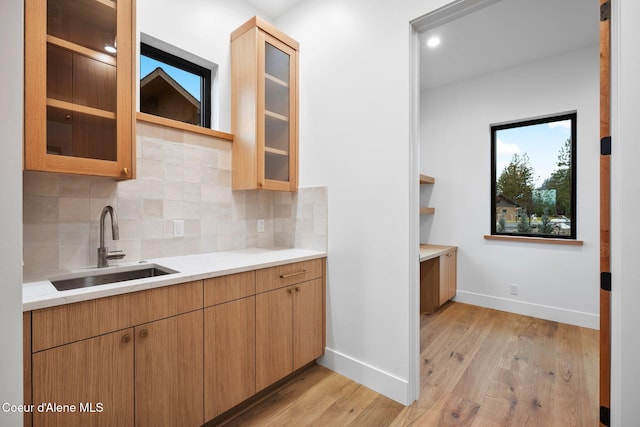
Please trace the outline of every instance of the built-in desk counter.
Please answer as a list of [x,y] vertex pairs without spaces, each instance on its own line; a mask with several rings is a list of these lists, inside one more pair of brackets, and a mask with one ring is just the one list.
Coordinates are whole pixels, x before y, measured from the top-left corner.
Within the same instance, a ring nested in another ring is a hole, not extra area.
[[457,246],[438,245],[426,244],[421,244],[419,254],[420,252],[420,262],[439,257],[446,254],[457,251]]

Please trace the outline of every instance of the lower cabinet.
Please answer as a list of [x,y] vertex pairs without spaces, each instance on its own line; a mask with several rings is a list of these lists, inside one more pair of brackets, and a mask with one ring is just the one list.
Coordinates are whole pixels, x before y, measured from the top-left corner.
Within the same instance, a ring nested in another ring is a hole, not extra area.
[[455,297],[457,286],[457,250],[453,247],[441,255],[425,260],[420,263],[420,313],[432,313],[448,301]]
[[324,259],[316,259],[182,284],[25,312],[25,401],[35,405],[32,419],[25,416],[25,426],[32,426],[177,427],[200,426],[251,397],[261,390],[323,355],[325,344],[325,300]]
[[456,272],[457,266],[457,261],[456,252],[452,251],[439,257],[439,305],[441,305],[455,297],[457,285],[457,276]]
[[204,309],[204,358],[205,366],[204,370],[205,380],[204,394],[205,408],[205,419],[209,420],[219,415],[255,394],[255,331],[256,327],[255,306],[256,296],[252,296],[210,307]]
[[324,284],[322,279],[316,279],[296,286],[295,285],[293,295],[293,370],[296,370],[311,362],[321,356],[324,352],[325,311],[323,302],[324,298]]
[[[33,422],[35,426],[83,427],[88,426],[134,426],[134,352],[133,329],[127,329],[35,353],[32,357],[32,381],[34,411]],[[76,408],[71,413],[71,404]],[[60,407],[56,405],[68,405]],[[42,404],[47,406],[38,407]]]
[[256,295],[256,391],[261,390],[320,356],[324,351],[324,308],[323,304],[324,288],[322,278],[309,281]]
[[256,391],[261,390],[290,373],[293,368],[293,288],[283,288],[256,295]]
[[174,426],[189,427],[200,427],[203,423],[203,311],[200,310],[152,322],[135,327],[135,426],[140,427]]
[[34,411],[34,426],[138,426],[174,426],[195,427],[203,425],[203,315],[201,310],[189,313],[160,320],[128,329],[65,345],[33,354],[33,402],[75,406],[74,412]]
[[[31,311],[31,363],[31,401],[35,406],[33,416],[33,426],[86,426],[125,427],[200,426],[204,423],[203,406],[203,288],[201,280],[187,283]],[[52,407],[37,408],[43,403]]]

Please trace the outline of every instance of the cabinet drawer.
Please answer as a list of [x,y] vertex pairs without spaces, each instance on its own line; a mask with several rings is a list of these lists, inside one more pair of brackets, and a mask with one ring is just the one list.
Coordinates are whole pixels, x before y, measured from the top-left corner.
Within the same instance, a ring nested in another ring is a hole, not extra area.
[[159,319],[195,310],[203,307],[203,281],[195,281],[182,284],[85,301],[32,311],[32,348],[34,352],[118,330]]
[[239,299],[245,297],[254,295],[256,292],[256,275],[255,271],[246,272],[207,279],[204,282],[204,303],[205,307],[219,304]]
[[324,259],[316,259],[314,260],[306,261],[294,263],[258,270],[256,274],[256,292],[259,293],[302,282],[321,277],[323,276]]

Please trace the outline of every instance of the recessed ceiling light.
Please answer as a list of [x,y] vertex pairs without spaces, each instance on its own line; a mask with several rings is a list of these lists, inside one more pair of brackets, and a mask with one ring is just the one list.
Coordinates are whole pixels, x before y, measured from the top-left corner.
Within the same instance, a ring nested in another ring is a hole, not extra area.
[[436,36],[431,36],[427,41],[427,46],[431,48],[433,48],[439,45],[441,40],[440,39],[440,38]]

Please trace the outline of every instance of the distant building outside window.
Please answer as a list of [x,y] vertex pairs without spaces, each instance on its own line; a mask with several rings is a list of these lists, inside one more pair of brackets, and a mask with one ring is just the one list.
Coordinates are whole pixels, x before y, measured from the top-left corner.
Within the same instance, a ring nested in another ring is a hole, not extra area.
[[140,66],[140,111],[146,113],[200,126],[209,128],[211,124],[211,70],[169,53],[156,48],[145,43],[141,43]]

